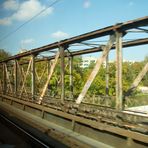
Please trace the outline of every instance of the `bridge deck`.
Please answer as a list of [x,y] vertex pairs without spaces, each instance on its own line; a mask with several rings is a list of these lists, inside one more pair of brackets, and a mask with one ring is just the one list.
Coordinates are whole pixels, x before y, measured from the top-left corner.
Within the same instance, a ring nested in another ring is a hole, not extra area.
[[[64,142],[68,145],[77,143],[79,140],[79,142],[91,147],[91,146],[102,145],[105,147],[118,146],[122,143],[125,145],[140,146],[144,147],[148,141],[148,134],[147,136],[148,128],[146,121],[148,124],[148,121],[146,117],[136,115],[132,116],[129,116],[129,122],[131,118],[136,118],[135,123],[131,123],[123,120],[125,119],[121,117],[128,114],[121,115],[120,113],[116,113],[116,119],[118,114],[118,120],[108,119],[104,117],[100,118],[99,116],[97,121],[93,119],[91,114],[91,119],[89,113],[83,112],[83,115],[79,113],[74,114],[62,111],[62,110],[53,108],[56,106],[52,108],[46,105],[39,105],[35,103],[26,101],[11,97],[5,96],[1,96],[1,101],[0,105],[2,109],[16,117],[21,119],[22,121],[31,124],[35,128],[40,129],[43,133],[47,133],[50,135],[55,136],[61,138],[61,137],[66,137]],[[67,139],[71,141],[70,143],[67,143]],[[102,111],[99,108],[98,111]],[[139,123],[136,121],[142,121]],[[135,139],[132,141],[129,139]],[[67,137],[71,137],[70,139]],[[85,115],[88,114],[88,116]]]

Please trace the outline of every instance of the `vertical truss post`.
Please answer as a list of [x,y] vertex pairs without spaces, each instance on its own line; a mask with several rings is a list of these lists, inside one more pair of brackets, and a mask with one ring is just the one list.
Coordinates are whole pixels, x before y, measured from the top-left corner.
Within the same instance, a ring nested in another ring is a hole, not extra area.
[[88,79],[87,78],[87,82],[86,82],[84,87],[83,88],[76,101],[76,104],[80,105],[79,104],[81,103],[85,96],[92,83],[100,69],[101,66],[103,62],[106,58],[106,57],[108,54],[115,41],[115,35],[111,35],[110,38],[110,39],[107,44],[106,46],[102,47],[103,49],[102,56],[98,58],[96,64],[93,69]]
[[17,60],[15,58],[14,65],[14,91],[15,95],[17,95],[18,81],[18,73],[17,66],[18,68],[17,64]]
[[116,108],[117,110],[121,110],[123,109],[123,105],[122,90],[122,33],[118,32],[116,32]]
[[60,52],[60,59],[61,73],[61,102],[64,103],[65,95],[65,67],[64,54],[64,47],[60,46],[59,50]]
[[51,61],[47,60],[47,75],[49,75],[50,69],[50,62]]
[[32,64],[31,62],[32,66],[31,64],[31,69],[32,83],[32,90],[31,88],[32,94],[32,100],[36,99],[35,98],[35,55],[32,55]]
[[110,95],[109,94],[109,65],[108,60],[109,62],[109,56],[107,54],[106,61],[106,96]]
[[73,56],[71,56],[70,55],[69,60],[70,68],[69,66],[70,75],[70,98],[73,99]]
[[7,67],[7,63],[3,64],[5,65],[6,77],[7,81],[6,79],[7,85],[7,89],[8,87],[7,91],[9,91],[9,88],[12,94],[13,92],[13,90],[10,78],[9,72]]
[[7,87],[6,82],[6,74],[5,63],[3,63],[3,94],[6,94]]

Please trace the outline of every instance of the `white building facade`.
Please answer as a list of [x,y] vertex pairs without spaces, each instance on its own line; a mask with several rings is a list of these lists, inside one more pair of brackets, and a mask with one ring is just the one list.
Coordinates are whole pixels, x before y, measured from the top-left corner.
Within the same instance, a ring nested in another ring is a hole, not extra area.
[[[88,68],[89,67],[91,63],[96,63],[97,62],[97,58],[92,56],[87,56],[89,57],[82,57],[82,62],[81,60],[80,67],[83,68]],[[123,62],[128,62],[132,64],[136,62],[134,61],[132,61],[123,59]],[[106,65],[106,61],[103,62],[103,66],[105,69]],[[115,61],[110,60],[109,63],[114,63]]]
[[90,56],[88,57],[82,57],[82,61],[80,66],[81,68],[85,68],[90,67],[88,66],[92,63],[96,63],[97,59],[98,58]]

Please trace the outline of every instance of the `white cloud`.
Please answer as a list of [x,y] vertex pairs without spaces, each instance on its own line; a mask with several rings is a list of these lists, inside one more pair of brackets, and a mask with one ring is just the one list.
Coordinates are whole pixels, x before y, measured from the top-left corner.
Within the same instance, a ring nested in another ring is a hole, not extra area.
[[[20,5],[20,7],[18,11],[12,15],[12,18],[16,20],[23,21],[27,20],[31,18],[41,11],[42,10],[46,8],[46,6],[42,5],[41,4],[38,0],[28,0],[30,1],[26,1]],[[49,11],[44,12],[44,16],[45,16],[52,13],[53,12],[53,8],[52,7],[47,10]]]
[[6,0],[3,4],[3,8],[7,10],[14,10],[18,9],[19,5],[18,1],[14,0]]
[[[10,25],[13,21],[17,20],[18,21],[25,21],[31,18],[37,14],[44,9],[47,8],[44,4],[43,6],[39,0],[27,0],[29,1],[25,1],[20,4],[18,10],[13,13],[14,14],[9,17],[7,17],[0,19],[0,25]],[[53,8],[51,7],[49,8],[44,12],[39,16],[41,17],[46,16],[52,13],[53,12]]]
[[35,42],[35,40],[31,38],[27,39],[21,40],[21,45],[31,44]]
[[89,8],[91,6],[91,2],[89,0],[85,0],[83,4],[84,9],[85,8]]
[[11,19],[10,17],[8,17],[0,19],[0,25],[5,25],[3,26],[11,25],[12,24]]
[[131,0],[128,5],[131,6],[135,5],[134,4],[133,0],[132,2]]
[[60,39],[68,38],[69,36],[69,34],[62,31],[58,31],[56,32],[51,34],[51,37],[57,39],[61,40]]

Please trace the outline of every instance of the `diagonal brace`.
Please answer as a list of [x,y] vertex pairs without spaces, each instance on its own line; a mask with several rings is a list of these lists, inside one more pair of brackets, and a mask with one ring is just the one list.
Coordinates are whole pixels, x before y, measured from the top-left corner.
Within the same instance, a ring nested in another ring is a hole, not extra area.
[[105,47],[103,47],[103,52],[101,57],[99,57],[94,68],[91,73],[86,83],[85,84],[85,85],[82,90],[82,91],[78,97],[76,101],[76,104],[80,104],[84,98],[87,92],[96,76],[99,71],[101,66],[103,62],[106,58],[109,52],[115,41],[115,35],[111,35],[110,38],[110,39]]
[[[22,86],[21,85],[20,83],[22,82],[22,84],[25,76],[23,69],[23,66],[21,70],[20,65],[18,61],[16,61],[18,69],[20,75],[19,79],[20,78],[18,85],[18,88]],[[27,92],[24,86],[24,90],[27,95]]]
[[56,64],[57,64],[60,53],[58,51],[55,58],[55,59],[52,65],[49,73],[48,78],[46,82],[42,92],[39,99],[38,103],[41,104],[42,101],[45,94],[50,80],[54,71]]
[[138,75],[131,86],[126,93],[125,96],[129,96],[133,91],[134,90],[135,90],[141,81],[148,71],[148,62],[147,62],[142,70]]
[[41,80],[44,75],[45,71],[47,67],[45,64],[45,67],[44,67],[42,72],[40,76],[38,74],[35,68],[35,74],[36,72],[37,79],[40,85]]
[[24,77],[24,79],[21,90],[20,96],[22,96],[23,91],[25,86],[25,83],[27,79],[28,73],[29,75],[29,69],[30,71],[32,61],[32,57],[31,57],[29,62],[26,74]]

